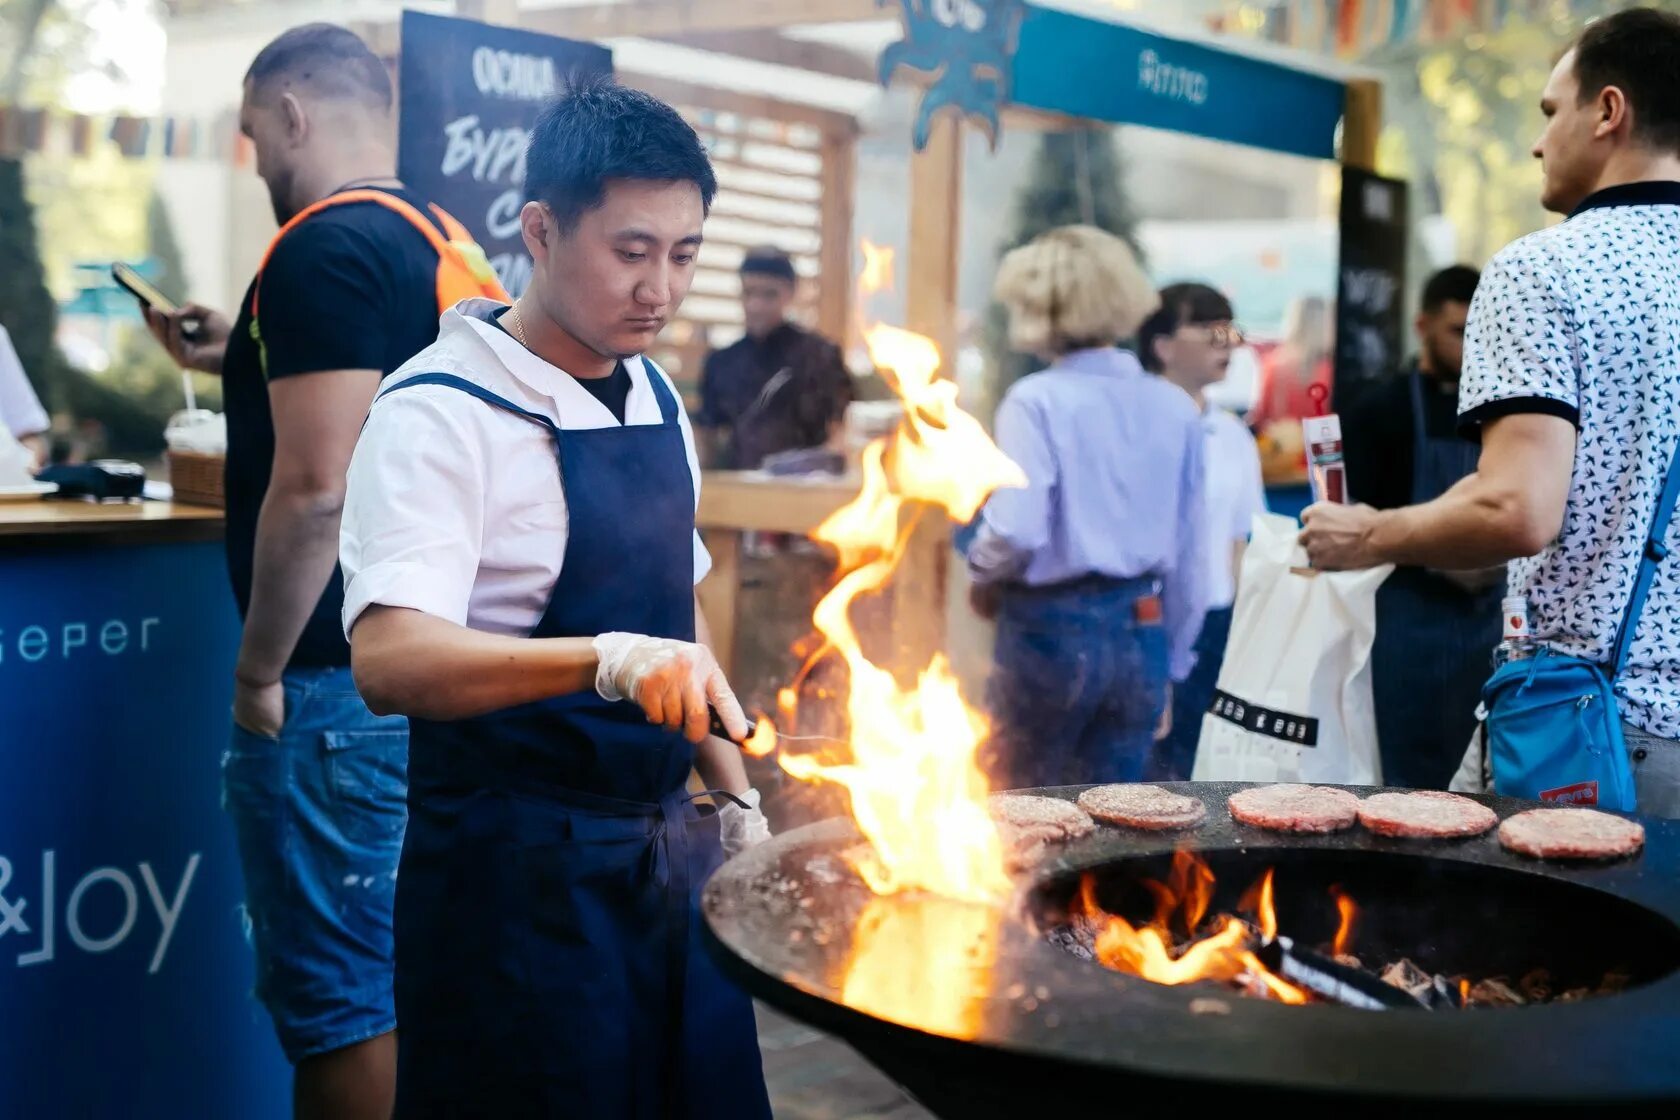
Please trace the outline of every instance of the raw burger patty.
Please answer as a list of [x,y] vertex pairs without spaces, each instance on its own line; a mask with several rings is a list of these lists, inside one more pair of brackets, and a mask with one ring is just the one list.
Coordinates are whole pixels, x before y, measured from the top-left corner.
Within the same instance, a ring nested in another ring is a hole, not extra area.
[[1530,810],[1507,819],[1499,828],[1498,837],[1502,846],[1516,853],[1541,859],[1613,859],[1633,854],[1643,846],[1645,829],[1639,823],[1594,810],[1567,807]]
[[1112,824],[1154,831],[1186,829],[1200,825],[1206,818],[1206,807],[1200,800],[1172,793],[1152,785],[1140,784],[1110,784],[1091,788],[1080,795],[1078,805],[1096,819]]
[[1327,833],[1350,828],[1358,817],[1358,798],[1348,791],[1331,787],[1281,784],[1242,790],[1229,798],[1228,807],[1232,817],[1239,822],[1273,831],[1292,833]]
[[1094,831],[1095,825],[1090,816],[1072,802],[1052,797],[1012,794],[1000,794],[988,798],[988,810],[997,823],[1011,868],[1019,869],[1034,863],[1046,853],[1050,845],[1071,841]]
[[1497,813],[1482,804],[1454,794],[1440,791],[1414,791],[1402,793],[1379,793],[1362,800],[1358,808],[1358,819],[1367,830],[1383,836],[1416,838],[1454,838],[1482,835],[1498,823]]

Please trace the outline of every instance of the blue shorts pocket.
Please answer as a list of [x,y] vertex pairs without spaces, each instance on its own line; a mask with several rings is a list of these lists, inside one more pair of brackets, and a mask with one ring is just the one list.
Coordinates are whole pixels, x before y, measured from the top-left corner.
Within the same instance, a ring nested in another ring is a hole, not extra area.
[[401,841],[406,820],[408,732],[404,730],[323,731],[327,784],[333,800],[332,813],[346,839],[369,843]]

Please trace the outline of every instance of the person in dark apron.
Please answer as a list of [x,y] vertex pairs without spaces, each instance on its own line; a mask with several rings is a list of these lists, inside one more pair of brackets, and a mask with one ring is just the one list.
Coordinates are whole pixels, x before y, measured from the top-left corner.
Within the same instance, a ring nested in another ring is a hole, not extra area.
[[[706,736],[711,707],[733,735],[746,732],[740,708],[706,646],[693,589],[697,568],[693,440],[667,377],[640,355],[686,293],[704,210],[716,185],[694,134],[668,106],[637,92],[592,83],[548,109],[532,134],[523,229],[536,263],[531,286],[512,308],[471,300],[444,316],[438,342],[398,373],[374,406],[352,469],[343,550],[356,677],[371,706],[410,714],[409,820],[395,900],[399,1118],[758,1119],[770,1116],[750,999],[721,975],[701,947],[700,888],[726,852],[768,835],[733,745]],[[555,573],[534,625],[493,622],[528,590],[504,550],[511,544],[537,551],[563,533],[562,557],[532,556],[530,568]],[[432,589],[464,570],[472,583],[466,617],[485,620],[482,630],[449,621],[452,598]],[[703,808],[686,787],[694,769],[729,786]],[[497,514],[496,495],[524,489],[532,496]],[[404,524],[407,508],[435,512],[435,524]],[[534,445],[553,449],[546,471],[527,454]],[[458,456],[482,465],[457,471]]]
[[[1373,697],[1385,783],[1424,789],[1446,789],[1473,728],[1491,651],[1499,639],[1503,568],[1455,573],[1402,565],[1383,583],[1377,597],[1377,630],[1372,655]],[[1433,500],[1476,470],[1480,447],[1457,436],[1458,385],[1463,359],[1464,332],[1480,275],[1468,266],[1451,266],[1432,275],[1424,284],[1415,330],[1419,346],[1417,358],[1404,373],[1369,386],[1342,411],[1348,482],[1353,500],[1380,509],[1393,509]]]
[[[1377,596],[1377,632],[1372,654],[1373,695],[1385,784],[1424,789],[1446,789],[1472,730],[1491,651],[1500,639],[1499,607],[1505,584],[1500,573],[1462,573],[1401,566],[1384,582]],[[1426,423],[1423,377],[1415,368],[1407,378],[1414,436],[1408,505],[1433,500],[1475,469],[1480,447],[1455,436],[1432,435]]]

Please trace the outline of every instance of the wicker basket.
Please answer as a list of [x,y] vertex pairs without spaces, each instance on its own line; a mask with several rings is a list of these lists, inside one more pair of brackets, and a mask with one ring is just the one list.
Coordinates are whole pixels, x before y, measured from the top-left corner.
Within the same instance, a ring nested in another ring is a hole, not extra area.
[[220,508],[225,508],[223,481],[225,456],[171,451],[166,454],[170,481],[176,502]]

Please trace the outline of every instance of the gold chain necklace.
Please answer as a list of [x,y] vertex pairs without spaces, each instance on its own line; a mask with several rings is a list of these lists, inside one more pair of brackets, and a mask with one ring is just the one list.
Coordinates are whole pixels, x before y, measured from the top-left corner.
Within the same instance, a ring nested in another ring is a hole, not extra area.
[[521,315],[518,301],[515,301],[510,307],[509,311],[504,317],[508,322],[511,328],[511,332],[520,345],[528,350],[530,349],[524,334]]

